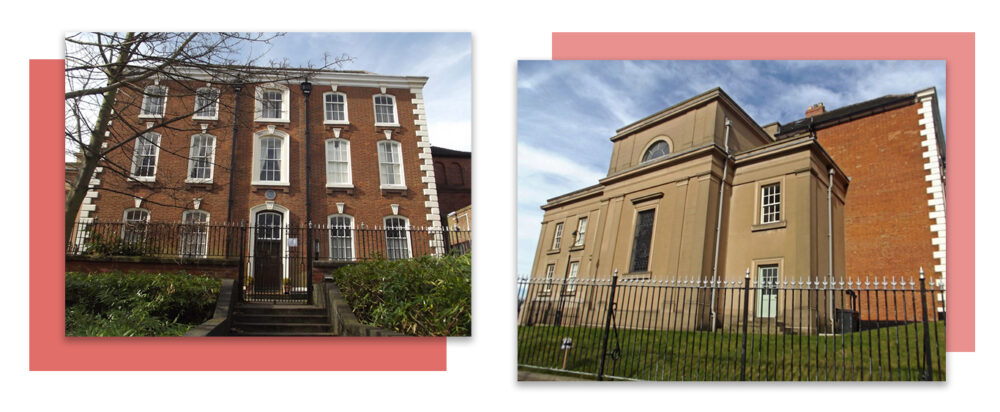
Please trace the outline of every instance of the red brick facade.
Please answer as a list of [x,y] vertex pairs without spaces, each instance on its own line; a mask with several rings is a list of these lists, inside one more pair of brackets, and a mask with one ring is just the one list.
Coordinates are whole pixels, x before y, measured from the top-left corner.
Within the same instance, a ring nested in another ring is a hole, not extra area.
[[431,149],[434,154],[434,168],[442,222],[446,221],[448,214],[464,207],[471,205],[471,153],[445,149],[435,147]]
[[[309,105],[309,148],[306,147],[306,117],[304,96],[297,82],[289,83],[288,122],[254,121],[256,86],[248,85],[240,92],[235,134],[235,153],[233,157],[234,117],[231,108],[235,102],[235,93],[229,85],[212,85],[221,91],[219,120],[194,120],[189,117],[155,130],[161,135],[154,183],[130,183],[128,176],[135,145],[131,141],[107,156],[108,162],[96,177],[98,197],[90,202],[95,206],[88,217],[109,221],[121,220],[125,209],[136,207],[136,197],[143,199],[141,207],[149,211],[151,221],[180,221],[183,211],[194,209],[195,197],[200,199],[199,209],[210,213],[211,222],[248,222],[251,207],[265,204],[265,191],[270,188],[277,193],[274,204],[289,209],[289,226],[299,226],[307,223],[305,195],[306,149],[310,152],[310,183],[311,219],[314,224],[325,224],[327,216],[338,213],[337,203],[343,203],[343,213],[354,216],[356,225],[381,226],[385,217],[394,215],[390,205],[398,204],[398,215],[408,218],[411,226],[424,227],[437,225],[436,189],[433,182],[432,159],[424,130],[421,88],[425,78],[402,78],[401,86],[386,87],[384,93],[395,97],[398,127],[375,127],[373,96],[383,92],[376,82],[371,87],[338,85],[335,91],[346,94],[349,125],[324,125],[323,94],[333,90],[331,83],[314,80]],[[256,132],[268,132],[268,126],[289,136],[288,151],[288,186],[251,184]],[[326,140],[335,138],[334,128],[340,128],[340,138],[349,141],[353,189],[332,191],[326,189]],[[216,138],[213,180],[211,184],[186,184],[191,136],[202,132],[202,125],[207,125],[205,132]],[[391,139],[400,143],[405,191],[381,191],[377,147],[377,142],[386,139],[386,129],[391,131]],[[139,99],[118,104],[123,118],[133,120],[132,124],[115,123],[109,147],[115,146],[114,136],[130,136],[128,129],[145,128],[147,122],[159,122],[163,120],[139,118]],[[190,90],[207,84],[180,85],[163,82],[168,88],[165,118],[192,112],[194,95],[175,95],[173,91]],[[230,209],[230,171],[232,171],[232,205]]]

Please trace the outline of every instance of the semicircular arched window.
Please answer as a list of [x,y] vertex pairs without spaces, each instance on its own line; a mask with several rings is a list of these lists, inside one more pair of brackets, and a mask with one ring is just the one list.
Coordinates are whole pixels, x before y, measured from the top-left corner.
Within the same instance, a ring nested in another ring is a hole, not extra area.
[[664,141],[660,140],[662,141],[658,141],[649,147],[643,155],[642,162],[646,162],[668,155],[670,151],[669,145]]

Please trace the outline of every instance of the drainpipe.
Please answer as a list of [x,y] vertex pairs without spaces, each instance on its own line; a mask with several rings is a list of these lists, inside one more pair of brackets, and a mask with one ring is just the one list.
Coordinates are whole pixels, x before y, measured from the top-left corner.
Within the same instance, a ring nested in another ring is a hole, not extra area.
[[305,128],[304,138],[305,156],[305,187],[306,225],[306,238],[305,242],[307,266],[306,282],[308,303],[313,305],[313,297],[312,274],[313,270],[312,247],[311,209],[310,206],[310,176],[311,164],[309,158],[310,149],[309,144],[309,100],[312,85],[307,79],[300,84],[304,98],[305,114],[304,112]]
[[726,129],[725,132],[725,151],[726,155],[722,177],[720,184],[717,222],[715,234],[715,243],[714,258],[712,280],[712,291],[710,303],[711,313],[712,331],[714,332],[717,324],[716,301],[716,288],[720,242],[721,224],[723,212],[723,201],[725,182],[727,175],[730,157],[728,144],[729,140],[731,125],[731,121],[726,117],[725,122]]
[[832,189],[834,173],[834,169],[832,167],[828,169],[828,175],[829,179],[827,196],[828,204],[828,273],[830,281],[830,288],[828,291],[829,296],[828,297],[829,315],[831,323],[831,333],[834,329],[833,296],[833,291],[832,291],[834,279],[833,268],[834,261],[833,252],[833,242],[832,231],[833,227],[832,222]]
[[[239,112],[239,97],[243,86],[240,82],[232,85],[235,94],[232,130],[231,155],[229,174],[227,209],[227,223],[232,225],[231,214],[233,203],[234,180],[236,160],[236,147]],[[227,234],[226,239],[226,256],[228,257],[231,250],[234,229],[230,229]],[[241,261],[239,264],[244,265],[245,263]],[[241,248],[246,246],[241,244]]]

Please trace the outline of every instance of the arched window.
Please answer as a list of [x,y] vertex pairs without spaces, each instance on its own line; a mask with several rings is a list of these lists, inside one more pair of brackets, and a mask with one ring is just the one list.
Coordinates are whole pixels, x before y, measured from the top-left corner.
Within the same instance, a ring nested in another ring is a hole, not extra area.
[[272,131],[266,130],[255,133],[253,159],[253,172],[251,185],[274,185],[285,186],[289,185],[289,135],[279,130]]
[[405,259],[410,258],[411,254],[410,246],[409,223],[407,218],[400,216],[390,216],[385,218],[384,217],[387,254],[387,259],[392,260]]
[[378,151],[381,188],[386,189],[405,189],[405,185],[403,177],[403,166],[401,152],[401,143],[389,140],[383,140],[378,142]]
[[201,210],[189,210],[183,212],[182,216],[181,237],[181,256],[186,257],[206,257],[207,253],[209,213]]
[[207,134],[194,134],[191,139],[191,144],[189,156],[189,166],[187,182],[192,183],[211,183],[213,180],[214,159],[216,140],[214,136]]
[[456,162],[452,162],[452,167],[450,168],[454,171],[455,179],[451,179],[453,185],[461,186],[465,186],[465,177],[464,170],[460,164]]
[[218,89],[207,87],[201,87],[196,92],[194,119],[214,120],[218,120],[218,104],[220,93]]
[[165,110],[166,98],[168,90],[167,87],[158,85],[150,85],[144,89],[140,115],[139,117],[159,118],[164,116]]
[[344,93],[334,92],[324,93],[324,123],[329,124],[348,124],[348,112],[346,95]]
[[337,214],[328,216],[328,222],[330,257],[331,260],[344,261],[354,261],[354,217],[344,214]]
[[449,184],[447,177],[445,165],[440,162],[434,162],[435,178],[436,182],[440,185],[445,186]]
[[349,141],[342,139],[330,139],[326,141],[326,159],[327,163],[326,167],[327,183],[327,187],[352,187],[352,182],[350,156],[350,145]]
[[648,162],[655,159],[668,155],[670,152],[670,147],[666,141],[661,140],[654,143],[647,149],[642,158],[642,162]]
[[141,243],[145,241],[147,237],[148,226],[150,215],[148,210],[140,208],[125,209],[123,217],[122,238],[125,243]]
[[393,95],[383,94],[373,96],[375,115],[375,126],[398,126],[396,103],[396,99]]

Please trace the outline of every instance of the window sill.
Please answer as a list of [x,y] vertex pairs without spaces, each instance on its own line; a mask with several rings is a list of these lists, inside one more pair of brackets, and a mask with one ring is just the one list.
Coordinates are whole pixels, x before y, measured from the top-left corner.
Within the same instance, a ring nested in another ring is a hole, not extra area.
[[196,188],[201,188],[209,190],[213,187],[214,183],[212,180],[193,180],[189,179],[184,181],[187,189]]
[[289,190],[289,183],[267,182],[252,182],[252,191],[256,192],[263,190],[278,190],[287,193]]
[[285,118],[256,118],[255,117],[254,122],[263,123],[290,123],[290,120]]
[[751,231],[754,232],[764,231],[785,228],[787,225],[787,221],[781,221],[777,222],[764,224],[756,224],[751,226]]
[[399,123],[375,123],[375,127],[393,128],[397,128],[400,127]]
[[571,247],[570,246],[569,251],[579,251],[584,249],[585,247],[585,245],[575,245]]
[[154,114],[140,114],[137,118],[144,119],[160,119],[164,117],[161,113],[160,115]]
[[576,293],[574,289],[573,291],[565,291],[561,292],[561,296],[568,297],[574,297]]
[[210,117],[206,117],[192,116],[192,120],[199,121],[218,121],[218,116]]
[[349,121],[338,121],[324,120],[324,125],[346,126],[350,125]]
[[383,195],[395,193],[395,194],[399,194],[405,196],[407,193],[407,188],[408,187],[404,186],[381,185],[380,188]]
[[134,176],[129,176],[128,180],[127,178],[127,183],[151,183],[155,182],[155,176],[150,177]]
[[545,252],[547,253],[545,254],[550,255],[557,254],[561,252],[561,249],[551,249]]
[[641,272],[630,272],[625,274],[623,278],[625,280],[647,280],[651,278],[651,272],[647,271],[643,271]]
[[333,194],[337,192],[344,192],[349,195],[353,195],[355,188],[353,185],[327,185],[326,190],[327,194]]

